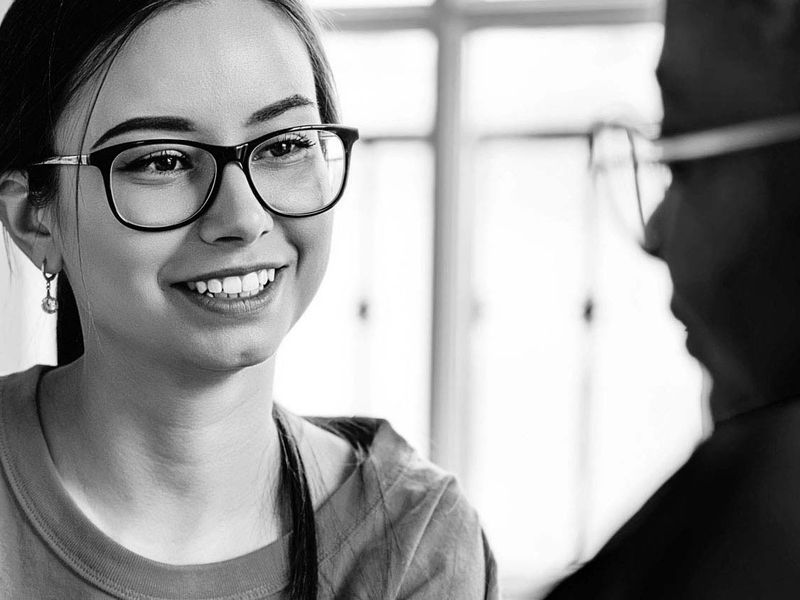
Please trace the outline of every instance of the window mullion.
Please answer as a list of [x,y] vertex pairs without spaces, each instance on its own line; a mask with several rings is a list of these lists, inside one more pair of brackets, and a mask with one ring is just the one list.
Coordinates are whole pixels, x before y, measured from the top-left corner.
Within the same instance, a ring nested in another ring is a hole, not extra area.
[[434,187],[434,245],[431,380],[431,457],[436,463],[460,476],[466,486],[470,424],[469,376],[470,343],[469,332],[472,310],[471,261],[472,235],[470,197],[462,194],[463,158],[462,117],[462,51],[465,26],[458,12],[458,0],[438,0],[434,6],[435,30],[438,39],[437,106],[434,134],[435,172]]

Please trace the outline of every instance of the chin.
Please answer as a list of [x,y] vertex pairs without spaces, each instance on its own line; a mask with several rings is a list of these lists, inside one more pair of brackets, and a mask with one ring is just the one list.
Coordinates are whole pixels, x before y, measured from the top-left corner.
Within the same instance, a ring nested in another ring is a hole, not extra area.
[[260,365],[274,357],[278,349],[278,344],[262,344],[256,347],[251,347],[232,349],[223,352],[215,353],[211,356],[206,355],[198,361],[198,366],[202,366],[208,370],[230,372]]
[[198,344],[185,346],[179,354],[175,352],[172,356],[173,360],[180,363],[179,370],[185,372],[203,372],[232,373],[243,369],[260,365],[274,357],[280,345],[280,340],[271,340],[262,338],[255,340],[228,340],[229,343],[212,343]]

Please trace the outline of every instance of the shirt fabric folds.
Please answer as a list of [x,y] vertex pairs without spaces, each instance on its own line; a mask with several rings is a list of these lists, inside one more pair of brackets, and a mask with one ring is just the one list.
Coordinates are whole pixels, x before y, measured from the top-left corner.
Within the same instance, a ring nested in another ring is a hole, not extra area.
[[[36,387],[45,368],[40,366],[0,379],[0,459],[4,476],[0,482],[0,594],[1,598],[173,600],[188,598],[211,600],[288,599],[288,563],[289,533],[264,548],[234,559],[203,565],[174,566],[153,561],[131,552],[105,535],[79,511],[61,484],[44,438],[36,406]],[[497,599],[496,568],[477,516],[460,491],[454,478],[420,457],[384,420],[352,418],[316,420],[333,431],[357,431],[366,453],[348,478],[316,511],[321,599]]]

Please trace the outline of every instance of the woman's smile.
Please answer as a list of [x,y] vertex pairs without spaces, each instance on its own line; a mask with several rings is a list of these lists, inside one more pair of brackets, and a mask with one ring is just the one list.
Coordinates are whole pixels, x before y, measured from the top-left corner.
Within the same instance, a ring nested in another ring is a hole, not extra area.
[[200,277],[193,281],[182,282],[171,286],[177,290],[194,305],[215,313],[226,315],[244,315],[261,311],[274,303],[275,298],[279,295],[286,267],[264,267],[243,271],[242,275],[231,274]]

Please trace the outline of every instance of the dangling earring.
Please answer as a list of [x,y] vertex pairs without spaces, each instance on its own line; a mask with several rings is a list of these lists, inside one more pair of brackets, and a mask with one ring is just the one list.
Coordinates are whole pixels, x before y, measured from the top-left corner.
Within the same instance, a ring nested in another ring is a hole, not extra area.
[[42,274],[46,283],[46,297],[42,300],[41,305],[43,311],[48,314],[55,314],[58,309],[58,300],[52,295],[51,286],[52,282],[56,279],[58,273],[54,273],[50,274],[46,272],[46,260],[44,260],[41,268]]

